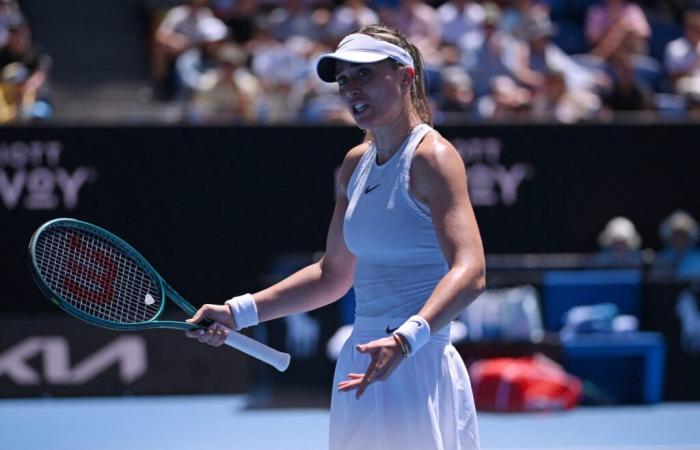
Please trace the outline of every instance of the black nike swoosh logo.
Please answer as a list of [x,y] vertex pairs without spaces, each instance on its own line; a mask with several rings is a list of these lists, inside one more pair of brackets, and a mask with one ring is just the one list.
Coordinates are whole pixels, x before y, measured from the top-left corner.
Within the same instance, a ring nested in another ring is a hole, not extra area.
[[391,328],[388,325],[385,330],[386,334],[388,335],[394,333],[398,328],[399,327]]
[[366,194],[372,191],[381,185],[379,183],[374,186],[370,187],[368,186],[365,190],[365,194]]
[[422,325],[422,323],[418,321],[414,320],[409,321],[415,323],[416,323],[418,327],[421,327]]

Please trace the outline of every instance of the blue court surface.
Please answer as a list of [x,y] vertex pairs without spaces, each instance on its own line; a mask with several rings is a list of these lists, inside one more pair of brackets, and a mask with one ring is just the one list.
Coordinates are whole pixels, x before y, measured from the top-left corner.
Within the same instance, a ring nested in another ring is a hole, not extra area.
[[[0,400],[0,450],[139,450],[180,449],[311,450],[327,448],[328,411],[323,409],[247,409],[245,396],[206,396],[140,397]],[[534,414],[512,414],[480,413],[480,425],[483,450],[545,449],[550,450],[700,450],[700,403],[679,403],[649,406],[605,407],[582,407],[569,412]]]

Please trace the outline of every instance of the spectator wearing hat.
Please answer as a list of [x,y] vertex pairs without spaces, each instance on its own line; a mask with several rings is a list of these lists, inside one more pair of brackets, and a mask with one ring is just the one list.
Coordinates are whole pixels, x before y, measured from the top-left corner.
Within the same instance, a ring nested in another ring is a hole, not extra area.
[[654,272],[683,279],[700,277],[700,249],[697,245],[700,237],[700,229],[695,219],[687,211],[679,210],[673,213],[662,222],[659,229],[660,236],[665,246],[657,253],[653,265]]
[[471,80],[468,73],[462,66],[445,66],[441,71],[440,91],[434,100],[434,114],[436,123],[443,123],[448,122],[452,119],[463,120],[465,116],[472,113],[473,109],[474,94],[472,87]]
[[170,99],[175,92],[174,65],[178,57],[188,50],[200,44],[205,36],[202,32],[202,22],[214,17],[213,12],[209,7],[209,0],[190,0],[185,4],[169,9],[155,31],[151,52],[152,75],[156,84],[157,96],[162,99]]
[[216,53],[224,43],[228,35],[228,29],[222,21],[214,17],[207,17],[198,23],[198,43],[181,54],[175,62],[176,86],[174,93],[174,98],[181,101],[187,101],[193,92],[202,89],[203,84],[206,84],[209,73],[215,71],[219,64],[216,58]]
[[611,219],[598,236],[598,242],[600,249],[599,253],[593,258],[593,264],[597,266],[610,267],[640,267],[643,261],[642,254],[640,250],[642,240],[641,237],[632,221],[625,217],[619,216]]
[[[483,3],[484,10],[483,33],[480,40],[476,43],[464,40],[460,40],[459,46],[462,53],[461,65],[467,69],[472,80],[474,93],[478,98],[493,93],[493,80],[497,77],[505,76],[513,79],[518,71],[515,65],[523,60],[518,56],[522,44],[518,42],[511,36],[498,29],[501,18],[500,8],[495,3]],[[499,83],[499,86],[505,86],[505,83]]]
[[573,89],[581,89],[593,92],[608,84],[608,80],[603,71],[592,69],[580,64],[562,50],[558,45],[553,42],[553,38],[558,32],[557,28],[546,14],[530,18],[523,26],[522,32],[525,44],[523,57],[525,61],[522,66],[535,73],[529,77],[539,81],[539,86],[544,80],[544,74],[550,71],[558,71],[565,74],[567,85]]

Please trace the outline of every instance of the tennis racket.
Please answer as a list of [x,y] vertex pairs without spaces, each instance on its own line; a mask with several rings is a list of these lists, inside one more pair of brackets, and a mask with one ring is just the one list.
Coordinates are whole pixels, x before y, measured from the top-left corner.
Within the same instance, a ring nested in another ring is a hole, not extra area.
[[[39,227],[30,240],[29,248],[30,270],[40,290],[51,300],[68,313],[91,324],[115,330],[136,330],[158,328],[189,330],[207,328],[212,322],[197,324],[176,321],[158,320],[165,308],[166,296],[191,316],[197,310],[169,286],[165,281],[141,255],[127,243],[111,233],[93,224],[66,218],[60,218],[48,222]],[[287,369],[290,359],[289,354],[280,352],[230,329],[225,343],[282,371]]]

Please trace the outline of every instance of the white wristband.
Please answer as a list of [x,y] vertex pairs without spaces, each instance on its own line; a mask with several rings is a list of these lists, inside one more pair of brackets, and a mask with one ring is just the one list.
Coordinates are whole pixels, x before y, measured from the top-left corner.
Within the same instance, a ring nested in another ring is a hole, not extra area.
[[429,324],[424,318],[418,315],[412,316],[397,329],[395,333],[400,334],[407,342],[409,349],[408,357],[412,355],[416,352],[430,340],[431,333]]
[[238,330],[248,327],[256,325],[259,323],[259,318],[255,302],[251,294],[248,293],[241,296],[235,297],[225,302],[229,306]]

